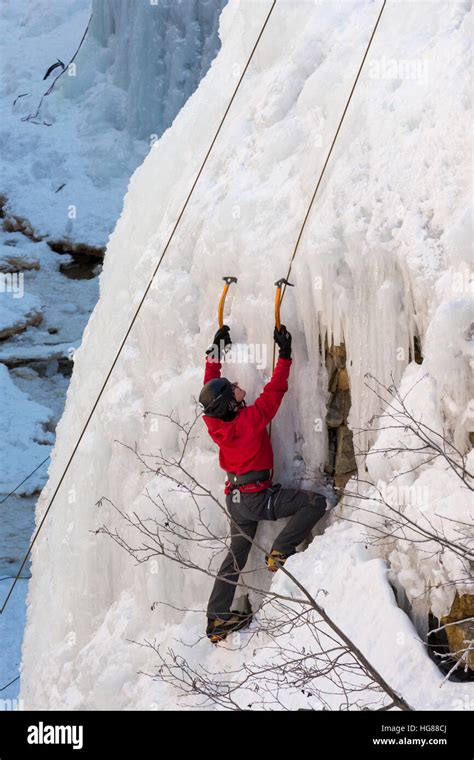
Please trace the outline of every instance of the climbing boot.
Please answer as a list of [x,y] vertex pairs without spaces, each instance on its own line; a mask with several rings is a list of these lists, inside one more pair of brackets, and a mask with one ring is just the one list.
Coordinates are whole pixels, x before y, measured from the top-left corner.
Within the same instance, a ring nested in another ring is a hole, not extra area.
[[276,550],[272,550],[270,555],[265,555],[265,560],[267,567],[270,572],[276,572],[279,568],[283,566],[287,558],[288,557]]
[[229,619],[225,620],[219,618],[213,619],[208,619],[208,625],[206,630],[206,634],[212,644],[216,644],[225,640],[228,635],[241,629],[248,626],[252,619],[252,614],[248,613],[244,614],[236,611],[231,611],[231,616]]

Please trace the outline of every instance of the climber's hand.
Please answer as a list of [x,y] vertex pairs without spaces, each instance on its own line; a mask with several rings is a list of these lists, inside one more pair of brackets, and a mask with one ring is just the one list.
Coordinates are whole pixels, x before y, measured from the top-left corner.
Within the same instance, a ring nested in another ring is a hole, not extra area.
[[282,358],[290,359],[291,357],[292,336],[288,331],[285,325],[281,325],[280,329],[279,331],[275,325],[274,334],[274,339],[277,344],[279,348],[279,356]]
[[215,359],[220,360],[225,352],[232,343],[232,340],[230,336],[230,327],[227,325],[223,325],[215,334],[212,345],[207,349],[206,354],[210,355],[211,354]]

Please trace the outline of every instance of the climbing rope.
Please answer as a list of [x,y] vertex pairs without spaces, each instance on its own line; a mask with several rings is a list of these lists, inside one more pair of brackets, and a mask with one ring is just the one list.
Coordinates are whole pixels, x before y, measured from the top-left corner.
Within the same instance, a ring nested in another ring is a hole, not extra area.
[[109,380],[124,346],[139,314],[152,285],[155,277],[166,254],[196,186],[199,180],[223,125],[250,64],[276,4],[276,0],[273,1],[244,68],[223,115],[193,183],[151,277],[113,361],[87,419],[65,467],[37,529],[34,535],[14,581],[0,610],[0,614],[2,614],[15,587],[17,581],[26,563],[33,546],[36,541],[58,492],[67,473],[71,463],[80,444]]
[[[336,130],[314,190],[300,229],[296,241],[290,260],[288,271],[285,279],[288,281],[290,277],[293,264],[295,258],[309,217],[315,200],[340,131],[362,71],[366,59],[386,5],[387,0],[383,0],[383,2],[362,59],[357,73]],[[281,293],[280,306],[283,299],[288,285],[285,283]],[[273,369],[275,366],[276,346],[274,342],[273,347]],[[270,421],[269,434],[271,438],[271,423]]]
[[47,462],[51,455],[49,455],[31,472],[11,491],[0,501],[0,504],[4,503],[7,499],[17,491],[20,486],[24,483]]
[[0,692],[3,691],[17,681],[20,677],[20,675],[18,675],[18,676],[0,688]]

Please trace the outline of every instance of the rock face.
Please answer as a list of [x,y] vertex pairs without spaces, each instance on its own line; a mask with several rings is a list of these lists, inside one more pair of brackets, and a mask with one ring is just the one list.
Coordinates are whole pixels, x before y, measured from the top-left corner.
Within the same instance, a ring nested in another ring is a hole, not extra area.
[[48,246],[55,252],[65,257],[66,261],[59,265],[59,271],[66,276],[72,279],[91,279],[97,276],[100,272],[106,248],[102,247],[89,245],[82,243],[76,243],[66,239],[60,240],[48,241]]
[[449,645],[450,652],[456,660],[462,661],[464,667],[467,667],[472,673],[474,678],[474,649],[472,643],[474,640],[474,594],[466,594],[460,595],[456,593],[451,609],[448,615],[441,618],[441,625],[446,626],[445,630]]
[[329,378],[328,389],[331,395],[327,410],[326,422],[328,430],[328,456],[325,470],[335,478],[335,484],[337,488],[343,488],[351,476],[357,472],[357,467],[354,452],[352,433],[347,424],[351,403],[349,380],[346,364],[346,352],[344,344],[332,345],[326,352],[326,364]]

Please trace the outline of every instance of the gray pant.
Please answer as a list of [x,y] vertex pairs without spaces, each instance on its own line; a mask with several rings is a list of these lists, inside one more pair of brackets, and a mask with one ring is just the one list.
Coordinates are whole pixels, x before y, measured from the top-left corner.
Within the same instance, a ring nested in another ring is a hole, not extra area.
[[[230,550],[221,566],[208,603],[207,614],[208,618],[217,618],[225,619],[230,617],[230,612],[240,572],[245,566],[251,547],[251,541],[255,535],[259,521],[292,517],[276,538],[272,548],[287,556],[294,554],[299,545],[326,511],[326,498],[317,492],[280,487],[277,485],[256,493],[241,493],[235,490],[226,496],[226,506],[231,518],[231,539]],[[236,524],[245,535],[235,530]]]

